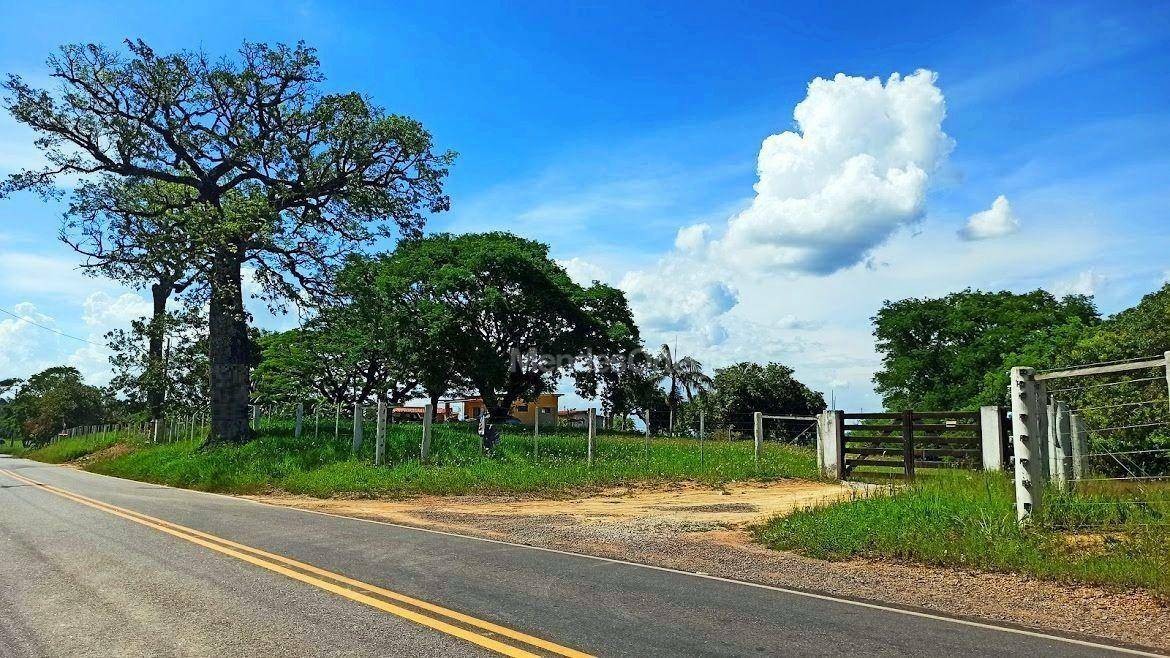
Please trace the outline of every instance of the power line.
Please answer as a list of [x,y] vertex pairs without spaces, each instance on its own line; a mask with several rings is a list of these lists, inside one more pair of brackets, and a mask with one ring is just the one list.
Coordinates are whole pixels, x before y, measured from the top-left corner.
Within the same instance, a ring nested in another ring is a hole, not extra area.
[[106,346],[95,343],[89,340],[68,334],[39,323],[0,307],[0,311],[12,317],[25,322],[29,324],[61,336],[75,340],[95,346],[105,350]]

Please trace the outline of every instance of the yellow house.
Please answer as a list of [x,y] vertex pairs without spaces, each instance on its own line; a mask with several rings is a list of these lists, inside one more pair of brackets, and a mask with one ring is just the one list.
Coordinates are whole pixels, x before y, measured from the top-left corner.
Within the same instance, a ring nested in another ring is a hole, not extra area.
[[[539,420],[542,427],[556,426],[559,407],[559,400],[560,394],[545,393],[540,395],[535,403],[524,400],[518,400],[511,406],[510,415],[519,420],[522,424],[530,426],[534,425],[537,411],[540,415]],[[463,419],[468,420],[477,419],[485,413],[486,407],[482,399],[477,397],[462,400],[463,406]]]

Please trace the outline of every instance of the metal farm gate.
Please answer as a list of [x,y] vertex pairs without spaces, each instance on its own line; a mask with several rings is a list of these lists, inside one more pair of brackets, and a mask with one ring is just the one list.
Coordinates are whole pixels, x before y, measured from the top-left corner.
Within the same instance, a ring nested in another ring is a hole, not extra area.
[[982,467],[981,412],[920,412],[907,410],[893,413],[841,413],[837,428],[839,471],[846,476],[859,474],[856,469],[871,467],[881,469],[870,474],[892,474],[889,469],[899,469],[903,478],[913,478],[917,469],[950,468],[968,468],[977,469]]

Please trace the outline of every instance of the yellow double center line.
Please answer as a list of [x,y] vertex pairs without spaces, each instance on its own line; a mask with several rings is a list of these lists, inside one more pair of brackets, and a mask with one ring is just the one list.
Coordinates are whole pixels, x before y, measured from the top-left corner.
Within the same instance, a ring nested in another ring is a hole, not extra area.
[[[248,546],[207,533],[87,497],[25,477],[9,470],[0,470],[4,475],[62,497],[151,528],[346,598],[442,632],[507,656],[522,657],[541,656],[533,650],[541,650],[548,654],[577,658],[590,658],[587,654],[477,618],[279,555]],[[496,638],[505,638],[523,646],[516,646]]]

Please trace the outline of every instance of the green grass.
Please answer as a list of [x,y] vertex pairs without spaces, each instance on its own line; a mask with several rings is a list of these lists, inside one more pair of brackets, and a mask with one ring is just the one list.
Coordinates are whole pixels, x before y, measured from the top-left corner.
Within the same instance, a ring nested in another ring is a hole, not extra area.
[[127,437],[114,432],[86,435],[64,439],[43,446],[38,448],[23,450],[19,453],[13,453],[26,458],[49,463],[64,463],[99,451],[111,446]]
[[[1028,528],[1015,522],[1013,483],[1006,474],[956,471],[923,478],[904,488],[887,488],[880,493],[772,519],[757,529],[758,539],[773,548],[795,550],[823,559],[873,558],[993,571],[1016,572],[1060,581],[1148,588],[1164,596],[1170,595],[1170,545],[1166,524],[1170,519],[1170,504],[1131,503],[1100,505],[1118,500],[1115,491],[1049,495],[1047,513]],[[1139,494],[1149,500],[1149,491]]]
[[[535,458],[532,435],[505,432],[492,457],[481,455],[476,434],[465,425],[434,426],[430,464],[419,463],[420,425],[398,424],[387,427],[386,466],[374,467],[372,427],[367,428],[365,444],[356,456],[346,433],[334,440],[331,422],[325,435],[314,439],[311,427],[301,439],[294,439],[290,428],[274,424],[265,427],[260,438],[242,446],[225,446],[200,450],[200,440],[161,444],[130,443],[128,452],[87,462],[83,467],[94,472],[188,488],[231,493],[254,493],[277,490],[314,496],[401,497],[422,494],[548,493],[642,482],[698,481],[714,486],[739,479],[816,478],[815,458],[811,449],[766,443],[758,469],[754,464],[752,442],[706,442],[701,453],[696,440],[654,440],[648,453],[641,437],[602,434],[597,440],[594,465],[588,467],[585,438],[582,433],[542,436]],[[80,437],[53,444],[58,452],[78,455],[102,449]]]
[[0,453],[16,456],[21,456],[26,452],[26,448],[23,447],[22,442],[18,439],[12,438],[14,439],[8,439],[0,440]]

